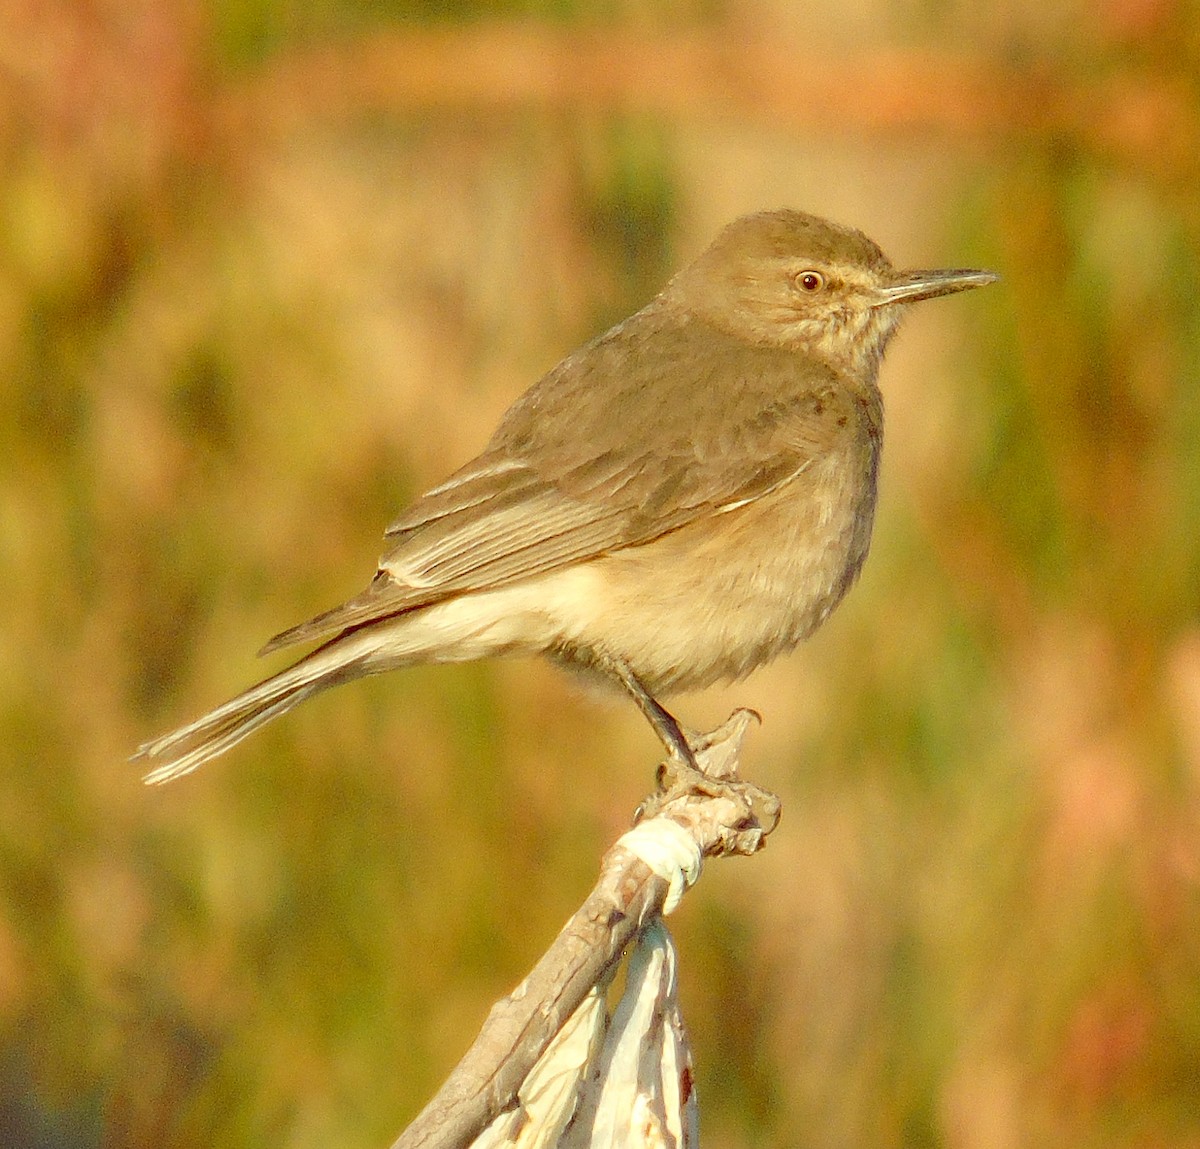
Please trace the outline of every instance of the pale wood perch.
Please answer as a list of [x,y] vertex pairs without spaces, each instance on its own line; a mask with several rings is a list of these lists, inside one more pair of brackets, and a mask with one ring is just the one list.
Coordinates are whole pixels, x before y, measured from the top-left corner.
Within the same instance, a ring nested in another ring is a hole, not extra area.
[[[749,710],[738,710],[715,732],[689,737],[699,766],[713,783],[713,794],[677,793],[669,789],[642,803],[638,830],[606,851],[595,887],[527,977],[492,1008],[477,1038],[439,1091],[394,1144],[391,1149],[464,1149],[500,1114],[514,1106],[523,1081],[571,1015],[594,986],[605,984],[628,946],[650,923],[672,908],[684,888],[698,877],[700,858],[757,852],[778,821],[779,805],[777,798],[737,778],[738,756],[745,733],[758,716]],[[641,829],[652,823],[694,856],[692,865],[682,863],[675,880],[668,877],[672,867],[645,860],[635,850]]]

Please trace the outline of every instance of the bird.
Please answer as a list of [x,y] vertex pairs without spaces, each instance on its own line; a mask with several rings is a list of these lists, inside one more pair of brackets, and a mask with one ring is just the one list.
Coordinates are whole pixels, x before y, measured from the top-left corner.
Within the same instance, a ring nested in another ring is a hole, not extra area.
[[420,663],[451,663],[504,655],[544,655],[623,689],[640,708],[681,770],[695,765],[687,737],[661,698],[742,677],[811,636],[855,583],[867,555],[875,512],[883,425],[879,369],[900,317],[912,303],[990,284],[997,275],[974,269],[898,270],[864,233],[791,208],[744,215],[730,223],[643,308],[567,356],[514,402],[479,455],[418,498],[390,525],[376,573],[363,593],[271,638],[259,654],[318,644],[296,661],[183,727],[141,745],[133,758],[151,765],[145,781],[158,784],[185,775],[330,686]]

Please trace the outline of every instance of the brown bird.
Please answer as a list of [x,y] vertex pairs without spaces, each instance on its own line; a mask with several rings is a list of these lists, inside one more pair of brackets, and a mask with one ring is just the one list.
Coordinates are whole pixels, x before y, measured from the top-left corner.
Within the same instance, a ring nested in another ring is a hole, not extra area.
[[510,407],[483,453],[417,500],[386,532],[390,544],[369,587],[354,599],[270,639],[262,653],[320,639],[317,649],[206,715],[141,747],[136,756],[156,763],[146,780],[160,783],[187,773],[318,692],[353,679],[423,662],[457,662],[504,654],[543,653],[622,684],[648,717],[679,766],[695,765],[686,739],[657,696],[738,678],[793,647],[820,626],[855,581],[868,551],[874,513],[884,413],[876,379],[886,346],[907,304],[991,283],[997,276],[978,270],[897,271],[866,235],[798,211],[782,210],[738,218],[641,310],[563,360]]

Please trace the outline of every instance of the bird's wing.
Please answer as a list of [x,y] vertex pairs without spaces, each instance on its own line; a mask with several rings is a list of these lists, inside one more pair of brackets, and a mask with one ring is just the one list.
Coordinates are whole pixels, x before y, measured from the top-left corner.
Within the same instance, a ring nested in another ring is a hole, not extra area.
[[801,379],[794,356],[742,349],[735,362],[743,374],[732,382],[720,365],[685,357],[692,376],[683,382],[703,402],[721,402],[722,418],[666,419],[662,404],[671,398],[642,367],[639,390],[607,388],[608,411],[597,408],[585,365],[567,359],[558,369],[582,374],[580,389],[554,386],[554,372],[511,410],[486,451],[446,481],[417,500],[386,532],[395,543],[382,557],[376,578],[364,594],[271,640],[264,651],[315,639],[464,592],[493,588],[645,543],[699,518],[739,507],[802,475],[831,445],[829,430],[841,417],[830,404],[854,405],[830,371],[807,365]]

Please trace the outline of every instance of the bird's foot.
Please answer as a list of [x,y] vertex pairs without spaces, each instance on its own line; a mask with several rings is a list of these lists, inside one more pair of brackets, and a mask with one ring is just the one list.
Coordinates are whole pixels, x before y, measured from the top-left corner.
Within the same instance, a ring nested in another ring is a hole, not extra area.
[[776,795],[738,777],[738,757],[743,739],[750,726],[761,722],[761,717],[754,710],[738,709],[718,729],[703,733],[684,731],[684,746],[670,745],[668,758],[659,767],[657,775],[657,793],[643,803],[638,812],[638,820],[655,816],[674,802],[710,799],[728,799],[747,811],[747,827],[752,823],[757,829],[753,832],[764,837],[773,830],[779,819],[780,803]]

